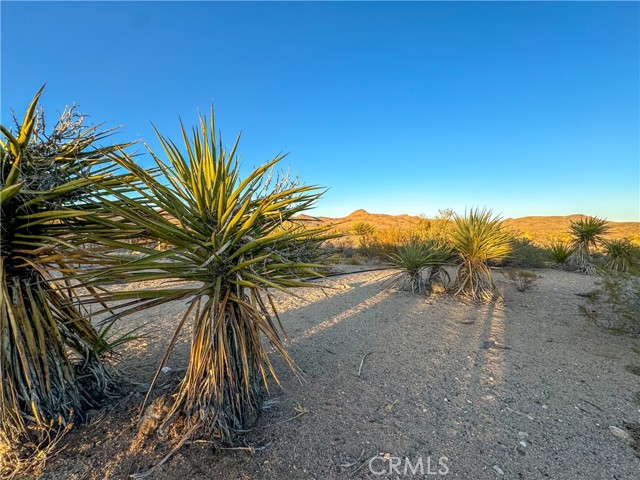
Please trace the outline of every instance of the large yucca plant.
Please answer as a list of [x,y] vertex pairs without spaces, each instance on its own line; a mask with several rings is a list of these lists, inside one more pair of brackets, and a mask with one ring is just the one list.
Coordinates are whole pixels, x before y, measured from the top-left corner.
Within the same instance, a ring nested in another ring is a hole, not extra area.
[[98,207],[90,199],[103,186],[113,186],[112,170],[115,166],[107,157],[124,146],[98,147],[98,143],[109,134],[83,124],[84,119],[74,108],[66,109],[50,133],[46,131],[43,116],[37,107],[42,88],[30,104],[22,121],[13,130],[4,125],[0,126],[3,138],[0,145],[1,252],[0,261],[0,476],[11,476],[19,467],[31,465],[29,460],[45,459],[43,452],[55,444],[58,432],[63,432],[107,391],[111,374],[100,358],[110,347],[77,304],[75,291],[69,279],[76,265],[91,262],[91,248],[81,248],[84,236],[81,231],[87,228],[85,217],[96,212]]
[[603,242],[603,236],[610,230],[606,220],[595,217],[588,216],[576,221],[571,220],[569,228],[571,236],[571,245],[573,248],[573,252],[571,256],[571,262],[579,268],[585,273],[595,273],[595,269],[591,262],[591,254],[593,249]]
[[449,280],[449,275],[443,267],[451,261],[451,252],[450,248],[432,241],[422,242],[416,239],[411,239],[410,241],[398,247],[396,252],[389,255],[390,264],[401,270],[392,283],[400,289],[421,294],[430,293],[434,282],[439,280],[445,287]]
[[475,208],[464,216],[455,216],[455,229],[452,235],[452,245],[459,258],[460,262],[452,289],[454,293],[467,295],[476,300],[487,300],[492,298],[496,295],[496,291],[488,261],[499,261],[508,255],[512,249],[510,234],[501,228],[501,217],[493,215],[491,210]]
[[[123,231],[139,229],[142,242],[133,245],[108,238],[99,239],[115,247],[136,250],[142,257],[106,271],[92,281],[97,284],[117,278],[126,282],[153,279],[182,280],[190,283],[155,290],[125,291],[111,295],[110,300],[132,300],[119,315],[176,300],[188,302],[184,314],[177,327],[160,370],[169,356],[181,331],[189,321],[192,325],[189,365],[174,394],[158,432],[175,434],[180,439],[204,436],[215,445],[233,443],[235,435],[252,423],[262,404],[263,394],[269,375],[277,380],[267,349],[270,344],[292,369],[295,365],[285,350],[281,327],[270,289],[283,290],[308,284],[302,279],[319,275],[320,267],[313,262],[315,249],[324,238],[325,228],[307,228],[297,216],[311,206],[321,194],[316,187],[301,186],[287,177],[272,178],[273,167],[284,157],[278,157],[242,177],[236,153],[239,137],[229,151],[215,135],[212,111],[210,123],[203,116],[191,135],[182,127],[184,145],[181,151],[175,143],[156,132],[167,158],[163,160],[150,151],[161,177],[140,167],[129,157],[117,159],[123,168],[134,175],[141,183],[134,196],[115,191],[103,200],[120,219],[116,223]],[[153,250],[153,244],[163,244],[163,251]]]

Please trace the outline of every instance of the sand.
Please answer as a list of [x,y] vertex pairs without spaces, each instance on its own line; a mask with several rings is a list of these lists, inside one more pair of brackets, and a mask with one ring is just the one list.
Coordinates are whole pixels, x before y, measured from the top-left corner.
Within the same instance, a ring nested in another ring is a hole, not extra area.
[[[244,450],[214,451],[205,444],[186,445],[150,479],[253,479],[444,478],[483,479],[503,478],[550,479],[636,479],[640,473],[640,459],[627,438],[625,424],[640,421],[640,377],[632,367],[640,364],[640,340],[636,337],[616,335],[595,325],[579,313],[580,295],[594,289],[594,277],[545,268],[532,290],[520,293],[499,274],[494,274],[505,301],[481,306],[445,295],[423,297],[385,289],[388,271],[357,273],[325,279],[320,284],[330,288],[297,290],[303,298],[276,295],[289,338],[288,350],[304,374],[302,381],[291,374],[280,360],[274,360],[283,387],[271,386],[272,405],[247,435],[246,442],[257,447],[253,452]],[[136,423],[142,397],[183,307],[177,304],[127,318],[126,328],[149,322],[155,336],[129,344],[122,361],[127,377],[139,385],[123,384],[123,398],[93,414],[92,424],[74,429],[66,438],[66,449],[50,461],[43,479],[124,479],[155,464],[167,451],[166,445],[136,439]],[[184,335],[168,365],[173,369],[160,377],[158,393],[170,391],[184,370],[188,352],[188,335]]]

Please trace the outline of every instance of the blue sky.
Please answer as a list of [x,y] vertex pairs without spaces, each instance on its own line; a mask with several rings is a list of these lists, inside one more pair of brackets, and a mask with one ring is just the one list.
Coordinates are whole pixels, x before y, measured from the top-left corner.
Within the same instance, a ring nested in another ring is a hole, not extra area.
[[21,114],[40,84],[48,82],[42,102],[50,117],[74,101],[97,122],[112,126],[124,124],[118,140],[143,139],[156,147],[151,124],[177,141],[179,116],[189,125],[214,102],[218,127],[229,144],[242,129],[241,156],[246,167],[262,164],[281,152],[291,152],[282,164],[306,182],[331,188],[312,214],[342,216],[360,207],[375,213],[435,214],[439,208],[489,207],[505,216],[587,214],[604,216],[612,220],[640,220],[640,3],[545,2],[352,3],[92,2],[1,2],[1,110],[3,124],[9,123],[11,107]]

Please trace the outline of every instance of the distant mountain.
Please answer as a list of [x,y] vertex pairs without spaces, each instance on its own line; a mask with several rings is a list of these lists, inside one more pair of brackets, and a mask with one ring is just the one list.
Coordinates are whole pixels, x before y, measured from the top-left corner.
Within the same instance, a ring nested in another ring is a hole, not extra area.
[[[566,216],[529,216],[517,218],[508,218],[504,220],[504,226],[514,232],[523,234],[535,240],[542,241],[567,238],[570,220],[577,220],[586,215],[574,214]],[[353,224],[360,222],[370,223],[379,230],[392,229],[411,229],[431,220],[422,217],[403,214],[399,215],[377,214],[368,212],[362,209],[358,209],[345,217],[339,218],[301,216],[314,224],[334,223],[338,230],[349,230]],[[631,238],[640,243],[640,222],[609,222],[610,230],[608,238]]]

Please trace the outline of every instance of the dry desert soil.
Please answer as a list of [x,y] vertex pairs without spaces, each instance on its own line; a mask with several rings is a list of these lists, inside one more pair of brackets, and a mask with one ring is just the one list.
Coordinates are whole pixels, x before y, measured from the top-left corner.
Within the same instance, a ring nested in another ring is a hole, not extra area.
[[[496,271],[495,277],[505,301],[482,305],[444,295],[427,297],[386,289],[389,271],[371,271],[327,278],[319,282],[324,288],[298,290],[299,298],[278,294],[278,303],[289,338],[288,349],[305,376],[298,380],[277,358],[275,362],[283,387],[271,386],[271,408],[263,413],[244,440],[255,450],[215,450],[203,443],[187,444],[148,478],[165,479],[282,479],[415,478],[506,479],[640,479],[636,424],[640,421],[640,339],[618,335],[594,325],[580,313],[581,294],[594,289],[594,277],[546,268],[532,290],[521,294]],[[152,334],[127,346],[122,363],[125,372],[121,398],[92,413],[91,425],[76,428],[65,438],[65,449],[49,462],[42,479],[125,479],[154,465],[169,451],[169,445],[138,435],[136,424],[143,396],[183,308],[180,304],[127,319],[126,328],[149,321]],[[172,370],[161,375],[157,392],[169,392],[178,382],[187,360],[188,334],[184,335],[169,363]],[[340,267],[346,272],[365,267]]]

